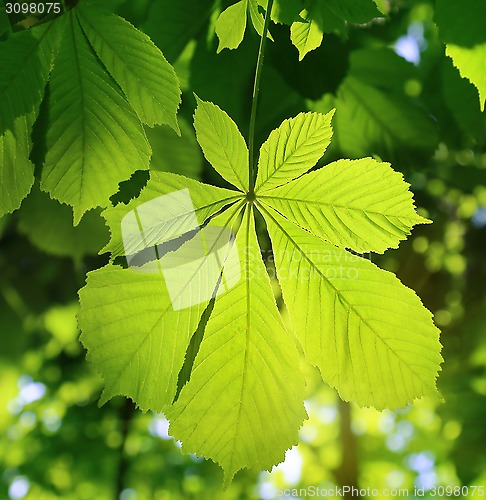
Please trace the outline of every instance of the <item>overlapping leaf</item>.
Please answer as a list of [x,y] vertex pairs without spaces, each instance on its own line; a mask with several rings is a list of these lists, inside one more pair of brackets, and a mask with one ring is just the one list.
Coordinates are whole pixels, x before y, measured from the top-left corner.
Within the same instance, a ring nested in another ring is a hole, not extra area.
[[[156,244],[162,236],[169,237],[171,233],[175,235],[184,233],[190,219],[195,216],[199,224],[203,225],[208,219],[224,207],[238,200],[242,195],[236,192],[208,185],[173,173],[152,171],[150,180],[138,198],[132,200],[127,204],[120,204],[106,209],[103,213],[111,232],[110,241],[100,252],[110,252],[112,257],[134,254],[142,250],[146,246],[150,246]],[[122,236],[121,223],[126,214],[145,203],[166,195],[170,195],[181,190],[189,190],[193,206],[184,211],[180,211],[175,214],[160,214],[157,218],[158,223],[153,223],[150,232],[146,234],[143,243],[135,236],[128,238]]]
[[240,0],[223,11],[216,22],[215,30],[219,40],[218,53],[225,48],[234,49],[238,47],[243,40],[246,27],[247,18],[248,0]]
[[[439,29],[439,35],[446,45],[446,54],[452,59],[454,64],[459,70],[462,77],[467,79],[478,89],[481,111],[484,111],[486,96],[486,3],[473,0],[465,0],[461,3],[444,0],[437,0],[435,16]],[[457,19],[461,19],[460,24]]]
[[55,20],[30,30],[14,34],[0,46],[0,96],[3,104],[0,113],[0,167],[3,180],[0,192],[0,215],[15,210],[30,190],[33,182],[33,166],[29,159],[32,147],[31,134],[44,94],[44,88],[51,74],[49,99],[46,106],[48,118],[47,151],[41,176],[41,188],[58,200],[73,206],[75,224],[89,208],[107,206],[109,198],[117,189],[120,182],[129,178],[134,171],[149,168],[150,149],[140,120],[151,124],[166,123],[178,130],[176,114],[180,99],[180,90],[173,69],[147,37],[125,21],[84,2],[80,4]]
[[[257,0],[240,0],[226,8],[220,15],[216,22],[215,29],[217,35],[219,39],[219,43],[217,51],[221,52],[224,48],[235,49],[240,45],[243,40],[247,22],[248,14],[255,30],[261,37],[263,33],[264,23],[263,15],[259,12]],[[267,36],[272,40],[271,34],[267,32]]]
[[95,52],[126,95],[127,100],[137,113],[141,121],[151,126],[155,124],[169,124],[174,130],[179,131],[176,115],[180,100],[180,92],[177,79],[174,70],[157,47],[153,44],[149,37],[134,28],[131,24],[119,17],[91,7],[86,7],[81,4],[78,10],[78,15],[83,29]]
[[300,14],[301,20],[294,21],[290,30],[292,42],[299,52],[299,60],[303,59],[307,53],[317,48],[321,45],[323,38],[323,22],[320,11],[315,5],[313,10],[303,10]]
[[120,181],[128,179],[135,170],[148,168],[151,151],[139,119],[109,75],[96,60],[75,16],[71,14],[60,19],[64,29],[61,43],[63,48],[57,58],[50,80],[51,95],[49,112],[51,121],[47,134],[47,153],[41,179],[41,188],[50,193],[53,198],[73,206],[76,225],[84,213],[93,207],[106,205],[110,196],[116,191]]
[[[79,323],[83,333],[81,340],[88,350],[89,356],[103,377],[105,385],[100,405],[119,393],[130,397],[144,410],[150,409],[161,411],[171,404],[176,394],[179,375],[191,337],[197,328],[203,313],[217,285],[218,270],[212,283],[199,283],[199,270],[204,263],[204,259],[196,266],[191,267],[189,272],[184,273],[183,268],[174,268],[176,281],[170,282],[168,278],[171,268],[165,262],[174,263],[169,255],[158,260],[125,269],[112,264],[88,274],[87,285],[79,292],[81,308]],[[239,209],[235,206],[214,222],[214,227],[221,229],[221,237],[225,237],[224,228],[231,226]],[[180,246],[179,252],[190,254],[194,249],[189,239]],[[176,307],[179,299],[190,305],[186,307]],[[211,254],[217,241],[207,249],[207,255]]]
[[292,19],[291,30],[291,40],[299,52],[299,59],[302,60],[306,54],[320,46],[322,42],[324,33],[343,32],[346,24],[364,24],[381,15],[381,14],[373,0],[361,0],[357,2],[354,0],[311,0],[306,3],[306,9],[301,11],[298,19]]
[[2,181],[0,187],[0,216],[13,211],[19,207],[21,202],[30,191],[34,181],[34,168],[29,158],[32,146],[31,129],[37,117],[49,74],[52,52],[55,48],[52,26],[42,26],[35,29],[14,34],[5,42],[0,45],[0,126],[0,174]]
[[486,43],[475,45],[471,48],[448,44],[446,48],[446,54],[452,59],[454,64],[459,70],[462,77],[468,79],[476,87],[478,91],[481,111],[484,111],[486,99]]

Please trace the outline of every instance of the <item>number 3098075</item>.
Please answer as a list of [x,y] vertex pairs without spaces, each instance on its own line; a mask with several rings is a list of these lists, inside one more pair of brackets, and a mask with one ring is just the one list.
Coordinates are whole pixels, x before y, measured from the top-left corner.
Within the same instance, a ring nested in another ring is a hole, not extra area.
[[21,14],[48,14],[52,12],[57,14],[61,13],[62,8],[60,2],[55,2],[25,3],[16,2],[14,3],[5,3],[7,14]]

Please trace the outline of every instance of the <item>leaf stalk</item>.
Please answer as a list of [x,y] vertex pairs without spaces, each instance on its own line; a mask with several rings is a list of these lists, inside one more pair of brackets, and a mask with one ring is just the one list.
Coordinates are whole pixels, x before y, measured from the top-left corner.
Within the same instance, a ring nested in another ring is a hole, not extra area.
[[249,197],[254,199],[255,177],[256,177],[254,155],[255,130],[257,109],[261,77],[262,73],[267,36],[269,26],[271,17],[271,12],[273,4],[273,0],[268,0],[267,7],[265,14],[264,26],[260,42],[255,75],[252,99],[252,103],[250,119],[249,134],[249,191],[248,193]]

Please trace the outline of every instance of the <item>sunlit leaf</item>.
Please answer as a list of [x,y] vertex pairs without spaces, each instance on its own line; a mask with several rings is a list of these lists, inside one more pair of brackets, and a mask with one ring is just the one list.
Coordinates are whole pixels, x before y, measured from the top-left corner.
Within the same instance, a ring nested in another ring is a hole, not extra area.
[[[229,483],[236,471],[244,467],[266,469],[283,460],[285,450],[296,443],[298,430],[306,416],[302,398],[304,383],[298,369],[298,353],[293,340],[286,331],[274,300],[270,282],[262,260],[254,225],[252,209],[248,208],[238,231],[235,244],[232,250],[243,257],[241,277],[237,285],[217,298],[198,353],[190,380],[183,389],[178,400],[167,412],[171,422],[169,432],[183,442],[183,450],[204,455],[219,463],[225,471],[225,484]],[[226,269],[227,274],[240,273],[240,269]]]
[[271,209],[263,211],[272,242],[278,278],[293,327],[301,342],[308,360],[319,368],[324,379],[337,390],[345,401],[354,401],[363,406],[373,406],[379,409],[403,407],[415,398],[436,395],[435,381],[442,361],[437,328],[433,325],[432,317],[412,290],[404,287],[393,274],[379,269],[370,262],[327,243],[289,221]]

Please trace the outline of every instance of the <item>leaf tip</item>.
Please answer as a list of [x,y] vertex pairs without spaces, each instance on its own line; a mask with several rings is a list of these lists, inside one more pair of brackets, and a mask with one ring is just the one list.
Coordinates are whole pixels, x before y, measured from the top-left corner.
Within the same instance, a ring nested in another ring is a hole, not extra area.
[[74,227],[78,226],[80,222],[87,210],[82,208],[78,209],[75,207],[73,207],[73,225]]
[[223,485],[222,486],[223,491],[226,491],[230,485],[234,477],[235,473],[234,471],[227,470],[223,469],[224,473]]

